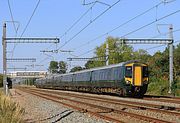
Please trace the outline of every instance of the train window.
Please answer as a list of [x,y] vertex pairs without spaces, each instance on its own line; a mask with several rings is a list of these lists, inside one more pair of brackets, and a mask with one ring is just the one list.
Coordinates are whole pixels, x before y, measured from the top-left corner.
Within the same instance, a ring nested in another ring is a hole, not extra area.
[[125,72],[125,77],[133,78],[132,77],[132,66],[127,66]]
[[143,66],[143,77],[148,77],[148,67],[147,66]]

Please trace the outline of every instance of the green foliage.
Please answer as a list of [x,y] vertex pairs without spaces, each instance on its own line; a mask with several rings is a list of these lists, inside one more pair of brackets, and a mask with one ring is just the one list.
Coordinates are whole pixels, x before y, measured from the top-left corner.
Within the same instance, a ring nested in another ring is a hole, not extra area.
[[142,49],[140,49],[138,50],[133,52],[132,58],[135,59],[139,60],[143,62],[146,62],[150,60],[151,59],[151,55],[149,55],[147,51]]
[[148,86],[148,90],[147,94],[156,95],[167,95],[169,84],[170,83],[166,80],[167,81],[160,79],[162,78],[150,77],[150,84]]
[[[166,47],[165,51],[161,52],[157,52],[148,60],[150,75],[150,81],[151,79],[148,89],[148,93],[160,95],[168,95],[169,85],[169,49],[167,48]],[[179,78],[180,72],[180,45],[177,45],[176,49],[175,47],[174,50],[174,83],[172,83],[172,93],[177,96],[180,96],[180,76]]]
[[88,61],[85,65],[86,68],[91,68],[96,67],[105,66],[105,62],[106,58],[105,60],[106,52],[106,43],[108,43],[109,49],[109,64],[114,64],[119,63],[125,61],[131,60],[132,59],[132,55],[133,49],[131,46],[124,44],[116,44],[117,41],[121,41],[120,40],[119,38],[108,37],[105,42],[101,45],[102,46],[96,47],[95,56],[96,57],[100,58],[98,59],[100,60]]
[[67,63],[63,61],[60,61],[59,64],[59,69],[58,73],[62,74],[66,73],[67,69]]
[[62,74],[66,73],[67,69],[67,63],[63,61],[58,62],[56,61],[51,61],[49,67],[49,71],[52,73],[58,73]]
[[95,67],[95,63],[94,62],[96,61],[93,61],[89,60],[89,62],[88,60],[86,64],[85,62],[85,69],[95,68],[93,67]]
[[80,66],[75,66],[77,67],[72,68],[70,72],[74,72],[83,70],[84,69]]
[[58,73],[58,62],[56,61],[52,61],[50,62],[49,71],[52,73]]
[[[180,44],[177,45],[177,47],[174,49],[174,76],[175,76],[175,78],[178,78],[178,80],[180,80]],[[179,77],[179,78],[178,77]]]

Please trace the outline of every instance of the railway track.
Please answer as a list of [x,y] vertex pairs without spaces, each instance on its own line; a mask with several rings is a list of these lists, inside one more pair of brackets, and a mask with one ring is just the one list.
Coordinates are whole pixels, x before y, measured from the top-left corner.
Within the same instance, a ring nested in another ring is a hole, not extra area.
[[[172,114],[175,115],[180,116],[180,108],[176,107],[169,106],[165,106],[160,104],[161,105],[155,104],[143,103],[139,102],[129,101],[124,100],[112,99],[101,97],[90,96],[86,95],[84,98],[84,96],[79,94],[75,94],[63,92],[57,92],[49,90],[48,91],[55,94],[64,94],[62,95],[67,96],[71,95],[71,97],[81,98],[86,99],[91,99],[95,101],[100,101],[104,103],[109,103],[118,105],[122,105],[127,107],[139,109],[145,110],[149,110],[151,111],[164,113],[168,114]],[[45,92],[48,90],[40,90]],[[36,88],[35,90],[37,90]],[[165,100],[164,102],[166,102]]]
[[180,104],[180,98],[174,97],[169,97],[163,96],[165,97],[161,96],[146,96],[142,99],[146,100],[155,101],[166,102],[171,103]]
[[[151,104],[133,102],[133,105],[131,101],[125,101],[113,99],[110,99],[102,97],[87,96],[76,94],[61,92],[54,91],[50,90],[42,90],[29,88],[23,89],[25,88],[20,88],[21,91],[25,91],[34,95],[38,96],[60,103],[64,105],[75,109],[81,111],[86,112],[106,120],[116,122],[124,122],[124,121],[119,119],[120,114],[121,115],[128,116],[132,117],[141,121],[154,122],[160,122],[164,123],[171,122],[165,120],[147,116],[134,113],[135,112],[130,112],[126,111],[126,108],[129,108],[137,110],[145,110],[155,112],[165,113],[168,115],[175,115],[180,118],[180,115],[179,110],[175,109],[173,109],[173,111],[167,110],[168,108],[161,109],[156,106],[158,105],[149,105]],[[92,101],[100,103],[105,103],[108,105],[96,105],[96,103],[91,103]],[[122,106],[125,108],[118,109],[117,106]],[[108,104],[113,105],[115,106],[113,107],[109,107]],[[63,102],[64,100],[68,102]],[[82,100],[84,101],[79,101]],[[172,106],[171,109],[172,110]]]

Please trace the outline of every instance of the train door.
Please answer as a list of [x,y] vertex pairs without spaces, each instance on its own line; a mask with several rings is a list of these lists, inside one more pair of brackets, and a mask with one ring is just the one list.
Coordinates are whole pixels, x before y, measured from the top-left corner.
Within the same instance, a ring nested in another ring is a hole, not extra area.
[[134,78],[133,76],[134,81],[133,81],[135,86],[141,86],[142,84],[142,67],[137,65],[134,65]]

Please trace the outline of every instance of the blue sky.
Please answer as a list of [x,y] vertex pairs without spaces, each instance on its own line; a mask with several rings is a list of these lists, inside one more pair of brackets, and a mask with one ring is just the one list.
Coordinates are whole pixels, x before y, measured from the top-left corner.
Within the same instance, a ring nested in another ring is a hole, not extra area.
[[[73,57],[72,54],[78,56],[102,44],[108,36],[121,37],[128,33],[164,16],[176,11],[180,9],[180,0],[165,0],[168,1],[174,1],[169,3],[159,5],[147,13],[116,30],[102,37],[92,41],[95,38],[109,31],[125,22],[143,12],[163,1],[164,0],[122,0],[114,6],[92,23],[72,40],[70,39],[100,14],[108,8],[108,6],[98,3],[96,3],[88,13],[69,31],[60,39],[60,43],[58,45],[50,44],[17,44],[13,53],[13,55],[11,52],[15,44],[8,44],[7,48],[8,52],[7,57],[10,58],[14,57],[15,58],[35,58],[38,60],[33,64],[44,65],[43,67],[38,67],[32,68],[28,66],[28,70],[47,70],[49,63],[52,59],[59,61],[63,60],[68,62],[69,68],[78,65],[84,66],[84,62],[71,62],[67,61],[67,57]],[[23,37],[58,37],[62,36],[73,23],[84,13],[93,5],[82,5],[83,0],[41,0],[39,5]],[[126,36],[126,38],[151,38],[162,33],[168,32],[168,26],[156,26],[162,24],[173,24],[174,30],[180,29],[180,25],[179,20],[180,16],[180,12],[175,14],[153,24],[136,32]],[[9,0],[13,14],[14,20],[19,22],[20,26],[18,30],[17,37],[21,35],[38,1],[39,0]],[[8,5],[8,0],[0,0],[0,35],[2,38],[2,26],[5,21],[12,21]],[[53,50],[62,46],[67,40],[71,40],[60,50],[74,50],[73,54],[64,53],[52,54],[49,53],[45,54],[41,53],[40,50]],[[7,37],[15,37],[15,32],[12,23],[7,23]],[[9,62],[7,67],[27,67],[26,65],[30,65],[33,63],[19,63]],[[133,45],[134,49],[136,50],[140,48],[147,49],[152,47],[156,45]],[[101,2],[111,5],[119,0],[98,0]],[[151,54],[159,50],[162,51],[166,47],[165,46],[157,48],[147,51]],[[175,32],[173,35],[175,41],[180,40],[179,32]],[[84,57],[93,57],[94,54],[93,51],[81,56]],[[0,62],[2,67],[2,46],[1,44],[0,56],[1,58]],[[168,35],[164,35],[157,38],[168,38]],[[86,0],[86,4],[95,1],[93,0]],[[1,66],[0,70],[2,74],[2,68]],[[81,47],[85,42],[85,46]],[[89,44],[86,42],[90,42]],[[158,29],[160,32],[159,34]]]

